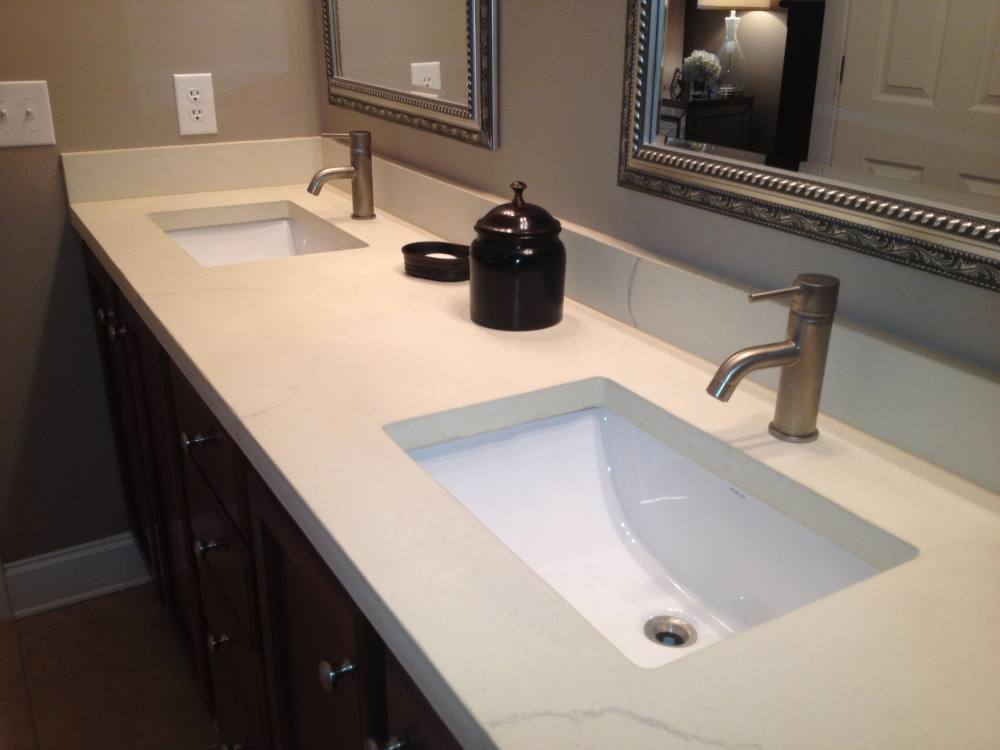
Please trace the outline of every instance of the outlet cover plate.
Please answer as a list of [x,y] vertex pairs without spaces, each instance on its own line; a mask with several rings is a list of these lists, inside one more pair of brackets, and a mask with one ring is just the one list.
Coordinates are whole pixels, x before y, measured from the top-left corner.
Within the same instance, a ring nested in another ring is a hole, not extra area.
[[46,81],[32,81],[0,82],[0,147],[34,146],[39,145],[55,145],[55,140],[53,123]]
[[418,89],[422,89],[441,90],[441,68],[439,60],[434,62],[411,63],[411,82],[414,87]]
[[218,133],[217,126],[212,76],[209,72],[201,74],[173,74],[174,86],[179,132],[181,136],[212,134]]

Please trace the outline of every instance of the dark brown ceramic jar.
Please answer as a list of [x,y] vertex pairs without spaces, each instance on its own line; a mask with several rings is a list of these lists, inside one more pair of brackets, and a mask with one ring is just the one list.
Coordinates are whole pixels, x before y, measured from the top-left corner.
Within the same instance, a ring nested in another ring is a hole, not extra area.
[[477,236],[470,247],[470,300],[472,320],[482,326],[504,330],[533,330],[553,326],[562,320],[566,258],[565,248],[558,236],[562,228],[560,222],[541,207],[524,201],[522,194],[527,185],[516,181],[511,186],[515,194],[513,202],[495,207],[475,225]]

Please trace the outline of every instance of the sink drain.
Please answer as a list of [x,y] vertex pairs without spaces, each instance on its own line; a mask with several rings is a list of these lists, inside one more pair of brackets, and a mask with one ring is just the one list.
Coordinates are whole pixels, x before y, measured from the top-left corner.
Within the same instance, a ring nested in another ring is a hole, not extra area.
[[650,640],[665,646],[674,647],[681,647],[691,645],[697,641],[697,633],[693,626],[681,619],[669,616],[656,616],[649,618],[644,627],[644,633]]

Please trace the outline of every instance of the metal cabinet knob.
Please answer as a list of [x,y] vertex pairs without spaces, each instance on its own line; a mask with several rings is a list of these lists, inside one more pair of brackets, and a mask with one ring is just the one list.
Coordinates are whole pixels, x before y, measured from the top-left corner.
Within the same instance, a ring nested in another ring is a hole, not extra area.
[[193,545],[194,553],[198,560],[202,560],[208,552],[214,549],[222,548],[226,546],[225,540],[219,541],[211,538],[207,544],[196,538]]
[[189,437],[186,432],[182,432],[180,436],[182,449],[185,454],[189,454],[192,448],[219,439],[219,435],[211,435],[203,436],[200,432],[195,434],[193,438]]
[[349,658],[345,658],[340,664],[339,668],[334,669],[329,661],[325,659],[321,660],[319,664],[319,678],[322,685],[326,691],[331,692],[333,691],[339,678],[344,675],[354,671],[356,666],[351,662]]
[[113,342],[117,340],[118,336],[123,336],[127,334],[128,330],[126,325],[122,325],[120,329],[116,329],[113,323],[108,326],[107,332],[110,339]]
[[406,746],[406,742],[398,739],[396,735],[391,735],[385,745],[379,745],[373,738],[368,738],[364,746],[364,750],[399,750]]
[[113,320],[115,316],[114,310],[110,310],[106,312],[102,308],[98,307],[96,311],[96,317],[99,324],[102,325],[107,321]]
[[210,633],[208,632],[206,640],[209,653],[215,654],[222,645],[228,642],[235,640],[235,638],[224,633],[223,633],[221,637],[217,639]]

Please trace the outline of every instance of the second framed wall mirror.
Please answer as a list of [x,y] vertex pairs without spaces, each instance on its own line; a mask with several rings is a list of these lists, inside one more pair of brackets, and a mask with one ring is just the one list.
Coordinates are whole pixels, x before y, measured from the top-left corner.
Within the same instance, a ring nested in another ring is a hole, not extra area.
[[629,0],[626,64],[626,107],[623,113],[619,179],[621,185],[838,245],[1000,292],[1000,1],[980,0]]
[[329,103],[345,107],[483,147],[496,149],[496,40],[494,0],[323,0]]

